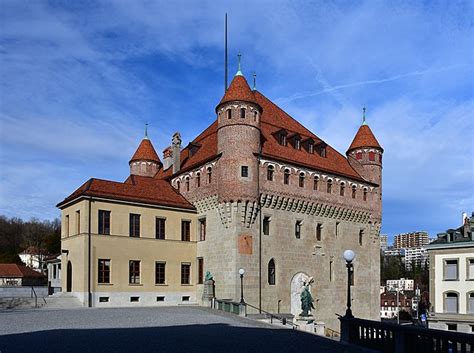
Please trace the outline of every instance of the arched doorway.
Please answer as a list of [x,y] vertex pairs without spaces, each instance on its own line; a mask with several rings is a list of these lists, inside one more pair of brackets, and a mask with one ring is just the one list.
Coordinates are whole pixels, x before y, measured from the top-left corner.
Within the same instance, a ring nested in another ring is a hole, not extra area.
[[67,268],[66,286],[66,290],[67,292],[71,292],[72,290],[72,265],[70,261],[68,261]]
[[300,296],[305,282],[307,282],[311,277],[302,272],[299,272],[294,275],[291,281],[291,314],[296,316],[300,314],[302,310],[301,309],[301,301]]

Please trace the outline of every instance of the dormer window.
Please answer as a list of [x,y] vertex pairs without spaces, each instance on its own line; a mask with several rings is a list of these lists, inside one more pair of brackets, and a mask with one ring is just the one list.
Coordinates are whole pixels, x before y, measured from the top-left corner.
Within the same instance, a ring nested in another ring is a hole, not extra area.
[[282,133],[279,136],[279,144],[283,146],[286,146],[286,135]]
[[241,108],[240,111],[240,118],[244,119],[245,117],[246,110],[245,108]]
[[327,152],[326,150],[326,146],[328,146],[324,143],[321,143],[316,146],[316,152],[322,157],[326,157]]
[[199,149],[201,146],[200,144],[191,142],[188,147],[189,151],[189,153],[190,157],[191,157],[196,154]]
[[295,149],[300,150],[301,148],[301,142],[299,138],[295,138],[295,142],[294,146],[295,144]]
[[308,152],[312,154],[314,153],[314,144],[311,142],[309,142],[308,145]]

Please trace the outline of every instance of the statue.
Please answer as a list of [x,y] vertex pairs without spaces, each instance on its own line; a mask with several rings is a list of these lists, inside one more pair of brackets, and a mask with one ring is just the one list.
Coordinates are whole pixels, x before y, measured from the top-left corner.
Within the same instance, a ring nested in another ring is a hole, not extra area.
[[210,271],[206,271],[205,277],[205,281],[208,281],[213,280],[213,276]]
[[311,316],[311,310],[314,309],[313,303],[314,301],[310,292],[309,288],[310,286],[314,281],[312,277],[310,277],[308,281],[309,282],[304,282],[303,286],[304,286],[303,290],[300,296],[302,313],[301,312],[300,316],[305,317]]

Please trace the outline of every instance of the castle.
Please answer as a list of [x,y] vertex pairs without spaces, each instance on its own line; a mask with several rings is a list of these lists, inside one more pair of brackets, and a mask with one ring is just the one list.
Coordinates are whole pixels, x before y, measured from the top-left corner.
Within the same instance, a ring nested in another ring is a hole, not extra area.
[[64,272],[63,291],[71,292],[90,306],[145,305],[167,305],[185,302],[201,303],[204,272],[209,270],[214,277],[216,297],[240,300],[239,268],[245,269],[244,284],[245,301],[266,311],[299,314],[298,289],[309,276],[314,278],[311,291],[315,301],[314,316],[336,330],[339,326],[335,313],[344,314],[346,301],[347,273],[342,254],[347,248],[355,251],[352,313],[357,317],[377,320],[379,316],[379,235],[382,213],[382,148],[364,120],[344,156],[299,123],[257,90],[251,89],[240,69],[216,107],[216,120],[184,148],[179,134],[173,136],[171,146],[165,149],[161,161],[147,135],[130,161],[130,176],[123,182],[91,179],[57,205],[62,211],[62,259]]

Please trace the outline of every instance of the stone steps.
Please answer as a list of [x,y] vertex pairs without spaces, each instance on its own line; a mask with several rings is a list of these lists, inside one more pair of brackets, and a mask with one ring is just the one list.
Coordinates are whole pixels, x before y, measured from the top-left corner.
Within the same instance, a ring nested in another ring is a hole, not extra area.
[[52,295],[45,298],[47,304],[41,307],[47,309],[65,309],[82,308],[84,307],[80,301],[75,297],[71,295],[66,295],[62,292],[61,295]]

